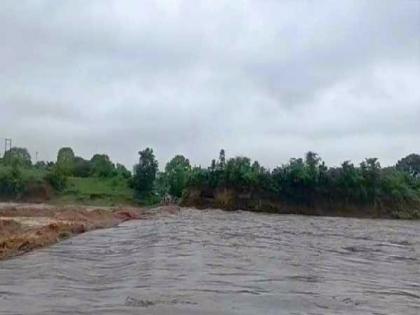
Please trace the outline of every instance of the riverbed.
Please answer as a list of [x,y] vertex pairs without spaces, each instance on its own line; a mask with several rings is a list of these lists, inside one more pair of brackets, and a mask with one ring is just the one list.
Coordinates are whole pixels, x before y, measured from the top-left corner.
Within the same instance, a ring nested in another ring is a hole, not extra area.
[[420,221],[379,220],[266,214],[237,211],[205,210],[183,209],[178,213],[146,220],[126,222],[117,227],[85,233],[47,248],[5,261],[0,261],[0,314],[248,314],[420,314]]

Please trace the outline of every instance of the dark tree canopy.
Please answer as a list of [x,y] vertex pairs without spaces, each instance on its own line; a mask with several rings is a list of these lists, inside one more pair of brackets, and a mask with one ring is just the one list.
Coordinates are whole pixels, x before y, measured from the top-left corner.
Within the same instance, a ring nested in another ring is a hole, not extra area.
[[89,161],[77,156],[77,157],[74,158],[74,165],[73,176],[78,177],[89,177],[91,174],[92,169],[90,161]]
[[115,173],[115,167],[108,156],[109,155],[103,154],[95,154],[92,158],[90,162],[91,166],[91,173],[93,176],[104,177],[110,177],[114,175]]
[[24,167],[29,167],[32,165],[31,158],[30,154],[26,148],[13,147],[5,153],[3,159],[3,163],[6,165],[16,165]]
[[416,154],[411,154],[402,159],[396,164],[396,168],[401,171],[405,172],[414,177],[420,177],[420,155]]
[[127,179],[131,178],[131,172],[123,165],[119,163],[117,163],[116,166],[116,171],[117,175]]
[[190,163],[188,159],[181,155],[177,155],[170,161],[166,164],[165,171],[166,178],[168,185],[169,194],[176,197],[181,197],[183,191],[186,186],[187,181],[191,168]]
[[135,167],[135,171],[133,179],[133,185],[136,191],[140,194],[149,193],[153,191],[154,183],[158,169],[158,163],[151,148],[147,148],[144,150],[139,152],[140,157],[139,162]]
[[396,167],[382,168],[377,158],[367,158],[358,167],[347,161],[339,167],[328,168],[320,157],[314,152],[308,152],[304,158],[293,158],[286,164],[277,167],[270,171],[265,169],[256,161],[252,162],[248,157],[237,157],[228,159],[222,168],[220,161],[224,159],[224,152],[220,156],[218,161],[213,160],[209,168],[194,167],[189,173],[187,188],[204,191],[206,196],[223,188],[232,189],[238,195],[245,192],[262,196],[289,204],[313,208],[317,205],[354,206],[354,207],[367,206],[376,208],[391,204],[394,210],[404,205],[411,209],[413,204],[420,205],[420,182],[417,169],[418,156],[412,155],[398,162]]
[[34,167],[38,169],[44,169],[44,170],[48,168],[48,166],[47,162],[43,161],[39,161],[35,163]]
[[24,192],[25,188],[25,181],[22,175],[22,173],[18,165],[19,164],[14,163],[11,168],[4,173],[0,173],[0,197],[12,198],[16,198]]
[[58,152],[56,166],[57,168],[62,174],[70,176],[73,175],[74,170],[75,156],[75,155],[73,151],[70,147],[62,147]]
[[219,167],[223,169],[225,167],[226,163],[226,156],[224,148],[223,150],[222,148],[219,154]]

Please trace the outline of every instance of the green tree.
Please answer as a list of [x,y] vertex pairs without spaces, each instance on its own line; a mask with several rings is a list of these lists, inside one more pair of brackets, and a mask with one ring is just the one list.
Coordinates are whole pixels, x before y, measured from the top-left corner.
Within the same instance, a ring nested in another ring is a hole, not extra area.
[[226,164],[226,159],[225,150],[221,149],[219,153],[219,157],[217,161],[214,159],[212,160],[211,165],[208,169],[207,171],[203,170],[203,173],[206,173],[206,185],[214,189],[220,186],[225,186],[226,184],[226,174],[225,170]]
[[236,157],[228,160],[225,167],[224,172],[224,178],[228,186],[236,188],[242,188],[254,186],[256,182],[256,178],[251,165],[251,160],[246,157]]
[[319,172],[319,167],[321,162],[321,158],[317,155],[319,154],[310,151],[308,152],[307,152],[305,157],[305,161],[307,176],[307,181],[308,181],[310,185],[316,185],[317,183],[318,176]]
[[292,158],[289,163],[285,168],[285,187],[291,197],[293,194],[296,201],[302,201],[304,198],[304,191],[305,185],[307,181],[307,174],[305,168],[305,164],[302,158]]
[[170,161],[166,164],[165,171],[165,176],[168,183],[169,194],[176,197],[181,197],[183,191],[186,186],[188,177],[191,170],[191,166],[188,159],[181,155],[177,155]]
[[56,166],[59,172],[66,176],[72,176],[74,171],[75,161],[75,155],[73,151],[70,147],[62,147],[58,152]]
[[416,178],[420,177],[420,155],[416,154],[411,154],[398,161],[397,165],[396,163],[396,168],[397,170],[405,172],[412,176]]
[[140,157],[139,159],[139,163],[135,166],[134,170],[135,170],[133,178],[133,186],[137,193],[141,195],[153,192],[154,183],[158,169],[158,163],[154,156],[153,149],[147,148],[144,150],[139,152]]
[[222,148],[219,154],[219,160],[218,167],[223,170],[226,165],[226,156],[224,148],[223,150]]
[[168,194],[169,190],[169,186],[167,178],[165,172],[158,172],[154,183],[154,190],[158,195],[161,199],[165,197]]
[[127,179],[131,178],[131,172],[123,165],[119,163],[117,163],[116,166],[116,171],[117,175]]
[[209,186],[209,170],[205,169],[196,166],[195,168],[194,166],[188,176],[186,186],[190,188],[197,188],[201,189],[207,187],[205,186]]
[[383,199],[390,200],[399,203],[408,202],[417,198],[420,196],[419,191],[416,191],[415,187],[413,186],[409,177],[410,175],[405,172],[399,171],[393,168],[387,168],[383,170],[383,179],[381,182],[381,191],[383,191]]
[[368,201],[376,205],[380,191],[381,171],[381,167],[379,162],[377,158],[368,158],[360,164],[361,171],[366,195]]
[[311,202],[315,199],[315,195],[321,190],[320,183],[320,174],[322,169],[321,164],[322,160],[317,153],[310,151],[305,154],[305,172],[304,181],[305,191],[308,200],[309,198]]
[[56,167],[53,167],[51,171],[45,176],[45,180],[57,191],[63,191],[67,185],[67,177],[63,172],[62,170]]
[[77,157],[74,158],[74,164],[73,175],[76,177],[89,177],[92,171],[92,169],[90,161],[89,161],[77,156]]
[[338,175],[336,181],[336,187],[338,188],[340,196],[343,200],[345,204],[349,204],[351,202],[359,202],[362,195],[362,186],[363,178],[360,170],[355,167],[350,161],[344,161],[338,171]]
[[37,169],[46,170],[48,166],[46,162],[44,161],[39,161],[35,163],[34,167]]
[[22,148],[14,147],[4,153],[3,162],[3,164],[8,165],[10,166],[15,165],[22,167],[29,167],[32,165],[31,158],[30,154],[26,148]]
[[23,178],[22,173],[19,168],[18,163],[14,163],[10,169],[6,173],[0,174],[0,196],[8,198],[17,198],[24,192],[26,185],[25,181]]
[[115,175],[115,167],[108,156],[109,155],[101,154],[95,154],[92,158],[90,162],[91,166],[91,173],[93,176],[104,177],[110,177],[114,175]]

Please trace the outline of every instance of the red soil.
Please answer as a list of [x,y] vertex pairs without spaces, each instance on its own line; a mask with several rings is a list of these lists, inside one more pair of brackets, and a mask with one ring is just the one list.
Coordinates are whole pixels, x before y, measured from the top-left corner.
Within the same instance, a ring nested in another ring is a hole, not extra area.
[[[128,220],[142,219],[147,217],[144,209],[137,208],[127,209],[103,209],[71,208],[60,209],[48,206],[24,207],[17,207],[13,206],[0,208],[0,260],[25,253],[34,249],[50,245],[68,237],[95,229],[112,227]],[[174,212],[172,208],[167,213]]]

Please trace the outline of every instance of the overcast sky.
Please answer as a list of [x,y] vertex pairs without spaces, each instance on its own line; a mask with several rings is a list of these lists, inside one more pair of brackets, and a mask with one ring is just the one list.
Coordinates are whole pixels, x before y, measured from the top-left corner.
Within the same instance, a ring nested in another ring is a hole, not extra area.
[[112,160],[121,162],[130,167],[137,161],[137,151],[148,146],[153,147],[161,166],[177,153],[185,154],[195,164],[207,165],[225,147],[228,156],[246,155],[269,167],[285,163],[290,157],[301,156],[308,150],[317,151],[328,164],[335,165],[348,158],[358,164],[364,157],[378,157],[383,165],[391,164],[401,157],[413,152],[420,153],[420,0],[322,1],[215,1],[174,1],[74,0],[70,1],[42,0],[0,0],[0,137],[12,137],[15,145],[27,147],[34,157],[37,150],[41,159],[55,160],[57,149],[70,145],[78,155],[89,158],[95,153],[108,153]]

